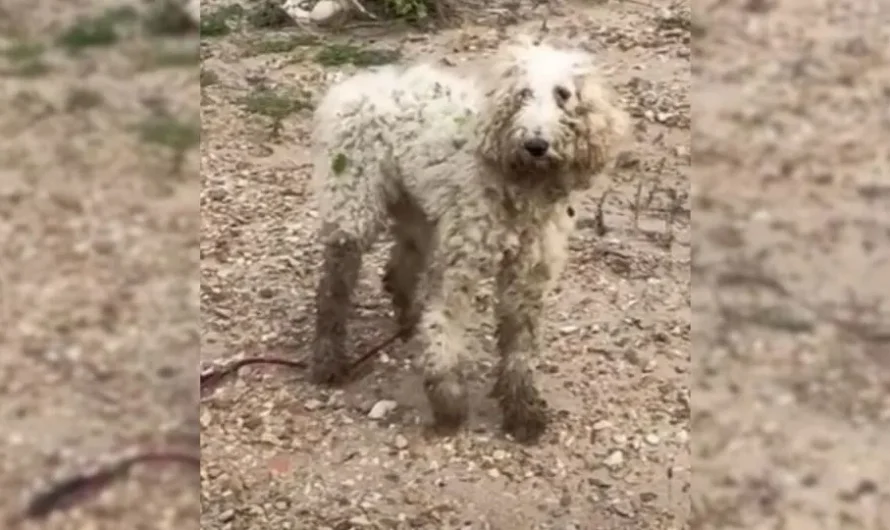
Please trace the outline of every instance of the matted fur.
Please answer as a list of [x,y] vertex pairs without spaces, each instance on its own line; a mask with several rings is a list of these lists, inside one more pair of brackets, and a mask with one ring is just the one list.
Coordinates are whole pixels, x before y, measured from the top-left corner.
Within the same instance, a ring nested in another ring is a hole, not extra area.
[[332,87],[317,108],[313,139],[314,174],[322,223],[320,235],[325,251],[317,295],[317,322],[312,375],[317,382],[336,382],[346,367],[346,322],[363,255],[386,230],[396,238],[384,279],[406,338],[415,331],[423,346],[419,361],[437,426],[455,428],[465,420],[468,407],[464,372],[479,345],[469,339],[471,327],[481,320],[473,301],[474,292],[485,277],[496,277],[497,345],[501,359],[494,391],[504,413],[504,429],[522,441],[534,441],[544,432],[547,421],[546,407],[535,386],[530,360],[541,352],[544,295],[561,273],[573,224],[571,205],[605,167],[628,122],[598,75],[592,58],[584,52],[523,43],[503,48],[482,76],[467,77],[430,65],[383,69],[354,76]]

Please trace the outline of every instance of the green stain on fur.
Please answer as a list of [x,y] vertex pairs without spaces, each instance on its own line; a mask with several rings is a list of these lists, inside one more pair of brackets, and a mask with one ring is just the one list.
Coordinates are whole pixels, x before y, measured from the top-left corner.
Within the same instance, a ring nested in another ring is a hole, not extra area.
[[348,159],[346,155],[342,153],[337,153],[334,157],[332,161],[331,167],[335,175],[341,175],[346,169],[348,165]]

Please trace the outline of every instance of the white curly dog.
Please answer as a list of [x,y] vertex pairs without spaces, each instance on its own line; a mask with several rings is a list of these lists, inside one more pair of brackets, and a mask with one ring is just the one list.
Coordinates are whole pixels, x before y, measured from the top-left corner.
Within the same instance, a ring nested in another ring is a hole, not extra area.
[[423,341],[420,363],[436,426],[450,431],[461,425],[469,412],[465,373],[478,347],[469,332],[482,320],[473,298],[482,279],[495,278],[497,341],[500,359],[494,392],[503,411],[503,428],[521,442],[535,442],[546,429],[548,413],[533,379],[531,359],[541,352],[544,296],[563,268],[569,235],[574,227],[572,203],[610,163],[617,142],[627,129],[627,119],[598,74],[594,59],[586,52],[524,42],[503,48],[482,75],[466,76],[431,65],[416,65],[406,69],[388,68],[351,77],[333,86],[317,107],[313,134],[314,175],[322,225],[323,262],[316,297],[317,322],[312,365],[313,379],[319,383],[337,383],[346,374],[347,319],[363,256],[385,230],[396,240],[382,281],[392,300],[405,339],[416,334]]

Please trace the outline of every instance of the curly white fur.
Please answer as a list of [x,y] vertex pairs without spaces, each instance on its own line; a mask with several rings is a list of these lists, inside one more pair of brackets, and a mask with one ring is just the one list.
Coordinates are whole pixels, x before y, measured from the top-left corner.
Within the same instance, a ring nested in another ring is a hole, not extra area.
[[503,408],[505,429],[521,440],[534,440],[545,430],[546,410],[533,381],[529,359],[539,353],[544,295],[561,271],[573,223],[570,205],[604,168],[628,123],[598,76],[592,57],[583,52],[525,43],[503,49],[482,76],[467,77],[426,64],[403,69],[393,67],[357,75],[332,87],[317,109],[312,143],[325,253],[317,297],[317,328],[313,372],[317,381],[336,381],[345,367],[346,317],[362,256],[388,227],[396,238],[384,281],[406,336],[416,327],[424,346],[421,361],[427,393],[438,426],[455,427],[466,417],[465,359],[476,347],[468,339],[468,330],[479,320],[472,297],[481,279],[497,277],[498,348],[502,357],[495,392]]

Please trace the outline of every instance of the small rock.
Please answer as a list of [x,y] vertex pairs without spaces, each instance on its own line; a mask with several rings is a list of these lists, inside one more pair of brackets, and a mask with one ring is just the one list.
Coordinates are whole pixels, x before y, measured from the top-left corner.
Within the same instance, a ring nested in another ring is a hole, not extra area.
[[682,444],[686,444],[689,440],[689,436],[688,432],[684,429],[679,431],[676,434],[676,439],[678,443]]
[[624,517],[629,518],[634,516],[634,511],[632,505],[627,501],[619,501],[612,505],[612,510],[617,514]]
[[615,450],[605,459],[603,463],[608,467],[613,469],[622,466],[624,462],[624,453],[620,450]]
[[660,438],[656,435],[652,433],[645,435],[644,439],[648,445],[658,445],[660,442]]
[[373,420],[381,420],[397,408],[397,402],[390,400],[380,400],[372,406],[368,414],[368,417]]
[[224,523],[233,521],[235,517],[235,513],[234,509],[227,509],[219,514],[219,521]]
[[612,427],[612,423],[607,420],[600,420],[596,422],[595,422],[592,427],[594,431],[599,431],[608,429]]
[[314,398],[309,400],[304,404],[304,408],[309,411],[317,410],[324,406],[324,402]]
[[359,515],[361,516],[356,516],[349,519],[349,523],[355,526],[370,526],[371,522],[365,515]]
[[506,459],[507,455],[506,451],[498,449],[493,452],[492,457],[496,460],[501,460]]
[[407,439],[402,435],[400,434],[395,436],[394,441],[394,445],[396,448],[401,450],[407,448],[409,444]]
[[495,468],[490,468],[487,472],[488,475],[492,478],[497,478],[501,475],[500,474],[499,470]]
[[336,0],[320,0],[313,8],[310,14],[310,19],[315,23],[321,25],[330,24],[335,22],[348,11],[345,4]]
[[282,4],[282,8],[293,20],[309,20],[312,14],[302,6],[300,0],[287,0]]
[[562,326],[559,330],[560,333],[566,335],[571,334],[577,332],[579,328],[577,326],[571,325]]
[[208,198],[214,201],[220,201],[226,198],[228,194],[226,189],[221,187],[211,187],[207,192]]

